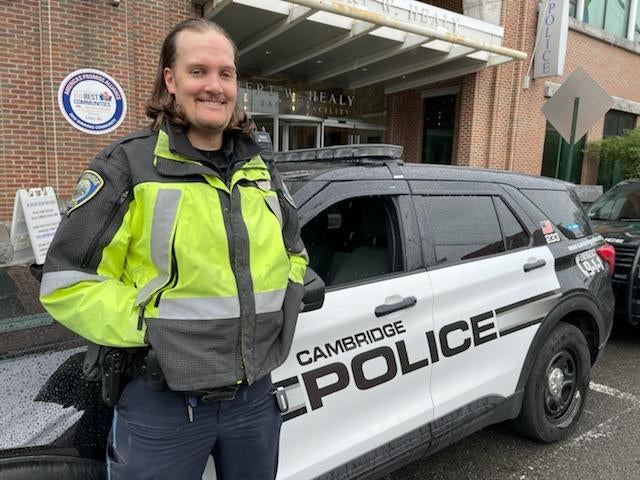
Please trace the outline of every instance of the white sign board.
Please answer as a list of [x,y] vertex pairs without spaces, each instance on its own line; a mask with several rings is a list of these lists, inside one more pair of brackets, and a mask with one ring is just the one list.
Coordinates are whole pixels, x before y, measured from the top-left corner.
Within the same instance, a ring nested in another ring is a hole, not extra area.
[[580,67],[576,68],[555,93],[545,104],[541,109],[546,118],[560,134],[568,144],[571,140],[571,131],[573,116],[573,110],[575,98],[579,98],[579,104],[574,141],[580,140],[587,132],[613,105],[613,99],[587,72]]
[[42,189],[17,190],[15,197],[10,237],[14,251],[13,261],[27,261],[35,258],[36,264],[43,264],[50,244],[61,220],[58,204],[54,190],[50,186]]
[[538,19],[538,33],[536,41],[536,49],[534,59],[534,69],[533,78],[540,78],[552,76],[562,76],[564,67],[567,45],[569,9],[569,0],[547,0],[545,4],[541,7]]

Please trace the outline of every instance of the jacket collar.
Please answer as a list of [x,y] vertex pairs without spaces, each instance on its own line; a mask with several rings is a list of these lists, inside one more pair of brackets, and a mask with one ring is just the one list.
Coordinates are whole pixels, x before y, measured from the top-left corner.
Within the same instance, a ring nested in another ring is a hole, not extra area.
[[[222,149],[225,156],[230,163],[238,161],[248,160],[261,152],[262,148],[251,138],[241,137],[235,134],[225,133],[223,139]],[[166,122],[163,129],[167,134],[169,141],[169,151],[174,154],[192,160],[203,162],[207,160],[198,150],[194,148],[187,137],[187,134],[176,128],[168,122]]]
[[[204,156],[192,146],[185,134],[167,124],[158,133],[154,153],[154,166],[161,175],[177,177],[199,176],[204,175],[210,177],[215,177],[221,180],[219,173],[206,164]],[[223,144],[224,152],[228,159],[231,170],[227,175],[232,179],[238,170],[251,169],[263,170],[267,167],[258,155],[262,149],[252,138],[246,138],[235,135],[226,135]],[[242,176],[248,178],[256,175],[264,177],[264,173],[255,173]]]

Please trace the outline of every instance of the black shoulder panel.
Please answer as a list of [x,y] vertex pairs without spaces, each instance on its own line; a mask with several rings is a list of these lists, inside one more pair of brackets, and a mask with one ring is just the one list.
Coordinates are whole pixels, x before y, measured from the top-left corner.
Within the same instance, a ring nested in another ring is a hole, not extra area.
[[117,140],[106,147],[95,157],[105,159],[109,157],[115,149],[121,145],[125,144],[134,139],[143,138],[155,135],[149,128],[146,128],[136,131]]

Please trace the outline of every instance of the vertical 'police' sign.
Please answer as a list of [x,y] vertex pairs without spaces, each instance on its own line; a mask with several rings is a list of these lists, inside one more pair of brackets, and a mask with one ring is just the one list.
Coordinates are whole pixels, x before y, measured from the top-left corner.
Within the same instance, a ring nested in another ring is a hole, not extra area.
[[538,20],[538,27],[534,60],[534,71],[533,78],[538,78],[563,75],[566,52],[568,29],[569,0],[547,0],[540,8],[540,12]]
[[71,73],[61,83],[58,93],[58,101],[60,109],[66,120],[77,129],[88,134],[106,134],[116,129],[122,122],[126,114],[126,98],[123,90],[115,79],[101,71],[93,69],[81,69]]

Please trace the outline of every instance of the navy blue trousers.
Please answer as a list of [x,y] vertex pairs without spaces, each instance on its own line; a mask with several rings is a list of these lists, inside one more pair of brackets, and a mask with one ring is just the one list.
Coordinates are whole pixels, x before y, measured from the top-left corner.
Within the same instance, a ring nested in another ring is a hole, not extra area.
[[266,480],[276,478],[279,438],[282,419],[272,394],[273,386],[269,375],[250,386],[241,384],[233,400],[221,400],[208,403],[198,402],[193,409],[193,422],[189,421],[185,395],[168,390],[156,392],[149,389],[142,377],[137,377],[126,386],[116,408],[107,446],[107,470],[109,480],[201,480],[209,455],[215,459],[217,480]]

